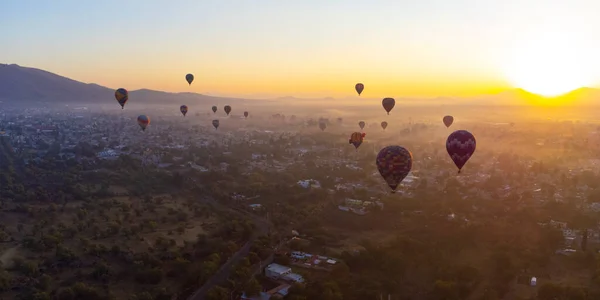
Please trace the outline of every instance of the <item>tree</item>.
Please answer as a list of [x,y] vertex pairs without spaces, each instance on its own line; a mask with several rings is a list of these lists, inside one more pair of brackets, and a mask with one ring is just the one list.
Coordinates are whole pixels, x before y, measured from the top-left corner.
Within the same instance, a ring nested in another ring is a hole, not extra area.
[[223,287],[219,286],[215,286],[209,290],[207,295],[206,300],[220,300],[229,299],[230,297],[230,291],[227,289]]
[[262,289],[262,288],[261,284],[257,281],[255,277],[252,277],[245,286],[244,289],[245,292],[247,296],[255,296],[259,295]]

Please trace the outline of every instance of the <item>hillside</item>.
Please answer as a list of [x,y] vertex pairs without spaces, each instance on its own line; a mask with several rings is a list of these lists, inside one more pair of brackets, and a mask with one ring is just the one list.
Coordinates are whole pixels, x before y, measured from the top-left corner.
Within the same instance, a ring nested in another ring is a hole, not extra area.
[[[75,102],[82,104],[98,103],[98,101],[114,101],[114,89],[94,84],[81,82],[39,69],[24,67],[14,64],[0,64],[0,100],[10,103],[26,103],[42,101],[51,101],[57,103],[64,103]],[[130,104],[138,104],[140,99],[145,104],[162,104],[171,102],[180,103],[192,103],[196,101],[218,104],[231,104],[245,102],[241,99],[215,97],[192,93],[171,93],[146,89],[130,91]]]

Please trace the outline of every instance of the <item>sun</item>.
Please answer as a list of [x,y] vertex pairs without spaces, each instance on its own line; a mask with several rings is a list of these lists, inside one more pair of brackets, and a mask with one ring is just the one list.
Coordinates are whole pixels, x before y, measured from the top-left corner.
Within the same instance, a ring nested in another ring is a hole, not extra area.
[[547,32],[517,43],[513,45],[506,63],[503,67],[505,75],[512,86],[520,88],[536,94],[549,97],[561,95],[590,84],[591,72],[590,61],[585,59],[590,57],[582,43],[578,43],[574,36],[555,32]]

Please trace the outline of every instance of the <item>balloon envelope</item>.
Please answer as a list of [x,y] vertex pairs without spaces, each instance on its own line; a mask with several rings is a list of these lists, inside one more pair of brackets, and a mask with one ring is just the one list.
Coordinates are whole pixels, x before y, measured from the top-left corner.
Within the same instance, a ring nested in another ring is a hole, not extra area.
[[180,110],[184,117],[186,116],[184,115],[186,115],[188,111],[188,107],[185,105],[181,105],[180,108]]
[[215,114],[217,110],[217,106],[212,106],[212,110]]
[[357,132],[355,132],[351,134],[349,141],[350,144],[354,145],[354,146],[356,149],[362,144],[364,136],[363,133]]
[[365,122],[364,121],[360,121],[358,124],[362,131],[362,128],[363,130],[365,126]]
[[218,129],[219,125],[219,120],[217,119],[213,120],[212,123],[213,127],[215,127],[215,129]]
[[476,141],[474,136],[469,132],[465,130],[457,130],[449,135],[447,139],[446,145],[447,151],[453,161],[460,171],[475,151],[476,147]]
[[384,122],[381,122],[381,127],[385,130],[387,128],[388,124],[386,121],[382,121]]
[[150,122],[150,118],[145,115],[139,115],[137,119],[138,124],[145,132],[145,130],[147,126]]
[[448,115],[443,117],[443,123],[444,123],[446,127],[450,127],[452,124],[454,119],[453,116]]
[[246,110],[244,113],[244,117],[247,118],[249,114]]
[[128,100],[128,92],[127,90],[123,88],[120,88],[115,91],[115,98],[122,107],[123,109],[124,107],[124,106]]
[[319,128],[323,131],[325,130],[327,126],[325,122],[319,122]]
[[395,104],[395,99],[391,98],[384,98],[382,101],[382,105],[384,109],[385,109],[389,116],[389,112],[394,108]]
[[397,187],[406,177],[412,168],[412,155],[410,151],[400,146],[387,146],[380,151],[376,159],[376,165],[381,175],[392,190],[395,191]]
[[224,107],[224,111],[225,111],[228,116],[231,111],[231,106],[227,105]]
[[187,74],[185,78],[189,85],[191,85],[192,81],[193,83],[194,78],[193,74]]
[[355,86],[355,90],[356,90],[359,96],[360,96],[362,92],[364,89],[364,84],[360,83],[357,83]]

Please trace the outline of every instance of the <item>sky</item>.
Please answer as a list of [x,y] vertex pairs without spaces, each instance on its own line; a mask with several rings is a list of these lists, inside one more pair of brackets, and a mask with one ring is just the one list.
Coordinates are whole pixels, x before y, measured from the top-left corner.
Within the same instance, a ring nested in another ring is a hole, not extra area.
[[[72,1],[2,0],[0,4],[0,62],[44,69],[73,79],[114,88],[122,87],[132,90],[143,88],[176,92],[189,91],[214,95],[259,97],[282,96],[317,97],[335,97],[354,96],[354,83],[365,83],[364,97],[413,97],[466,96],[495,93],[515,87],[541,93],[558,93],[583,86],[600,86],[600,21],[596,15],[600,10],[600,1],[590,0],[410,0],[132,0]],[[195,74],[195,81],[189,87],[184,79],[187,73]]]

